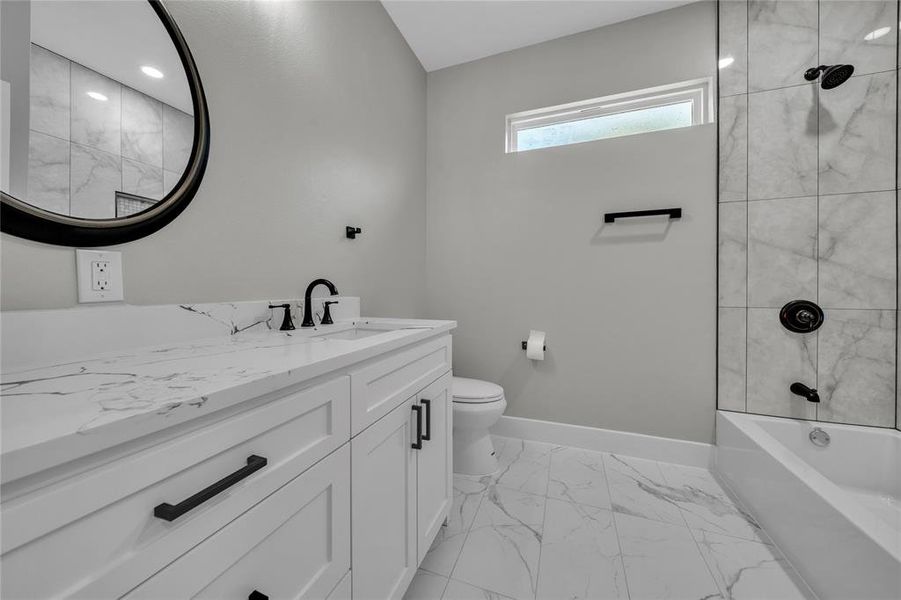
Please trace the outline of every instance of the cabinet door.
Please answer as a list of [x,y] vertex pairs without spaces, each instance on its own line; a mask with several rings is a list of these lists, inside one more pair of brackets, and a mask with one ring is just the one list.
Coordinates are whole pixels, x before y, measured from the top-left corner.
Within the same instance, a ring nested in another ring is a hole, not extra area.
[[418,564],[416,550],[416,474],[415,456],[410,444],[416,441],[416,416],[413,410],[414,398],[410,398],[352,440],[352,509],[353,531],[352,564],[353,596],[360,599],[375,600],[400,598],[410,583]]
[[451,374],[448,372],[417,395],[416,402],[422,406],[425,432],[428,438],[424,441],[420,450],[414,450],[417,459],[418,559],[421,563],[449,512],[453,497],[452,480],[452,413]]

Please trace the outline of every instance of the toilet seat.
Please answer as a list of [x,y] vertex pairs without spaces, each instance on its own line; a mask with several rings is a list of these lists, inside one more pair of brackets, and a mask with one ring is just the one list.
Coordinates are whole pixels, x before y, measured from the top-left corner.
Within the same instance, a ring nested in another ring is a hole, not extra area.
[[487,403],[498,402],[504,399],[504,392],[502,387],[493,383],[485,381],[460,377],[453,377],[452,390],[453,402],[460,404],[483,404]]

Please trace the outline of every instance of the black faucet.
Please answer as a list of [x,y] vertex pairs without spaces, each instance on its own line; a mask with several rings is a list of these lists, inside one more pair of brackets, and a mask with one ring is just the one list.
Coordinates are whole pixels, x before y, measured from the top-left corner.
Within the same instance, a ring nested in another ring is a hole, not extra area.
[[295,329],[291,316],[291,305],[287,303],[283,304],[275,305],[270,304],[269,307],[271,309],[282,308],[285,310],[283,321],[279,329],[282,331],[289,331]]
[[324,301],[323,304],[323,315],[320,324],[323,325],[330,324],[334,324],[330,313],[330,305],[340,303],[337,301]]
[[314,288],[321,284],[327,286],[331,295],[334,296],[339,293],[335,285],[327,279],[320,278],[311,282],[307,287],[304,298],[304,315],[301,327],[315,327],[311,304],[311,294]]
[[791,383],[790,390],[792,393],[806,398],[809,402],[818,403],[821,401],[816,389],[812,389],[805,385],[799,382]]

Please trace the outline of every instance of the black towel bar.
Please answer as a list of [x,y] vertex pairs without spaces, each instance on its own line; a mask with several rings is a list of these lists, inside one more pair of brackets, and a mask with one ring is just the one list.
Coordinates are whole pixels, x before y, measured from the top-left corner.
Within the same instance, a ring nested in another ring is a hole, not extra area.
[[619,219],[626,218],[664,215],[668,215],[670,219],[680,219],[682,216],[682,208],[668,208],[666,209],[659,209],[606,213],[604,216],[604,223],[612,223]]

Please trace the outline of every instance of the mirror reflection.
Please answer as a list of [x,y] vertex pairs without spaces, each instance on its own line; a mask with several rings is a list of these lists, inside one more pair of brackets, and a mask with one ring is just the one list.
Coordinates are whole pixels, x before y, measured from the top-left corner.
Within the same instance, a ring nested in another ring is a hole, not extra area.
[[28,10],[16,11],[17,27],[3,26],[2,53],[2,174],[0,190],[43,211],[87,219],[116,219],[142,212],[164,198],[180,179],[189,161],[194,139],[194,119],[187,77],[171,38],[148,2],[62,1],[28,1]]

